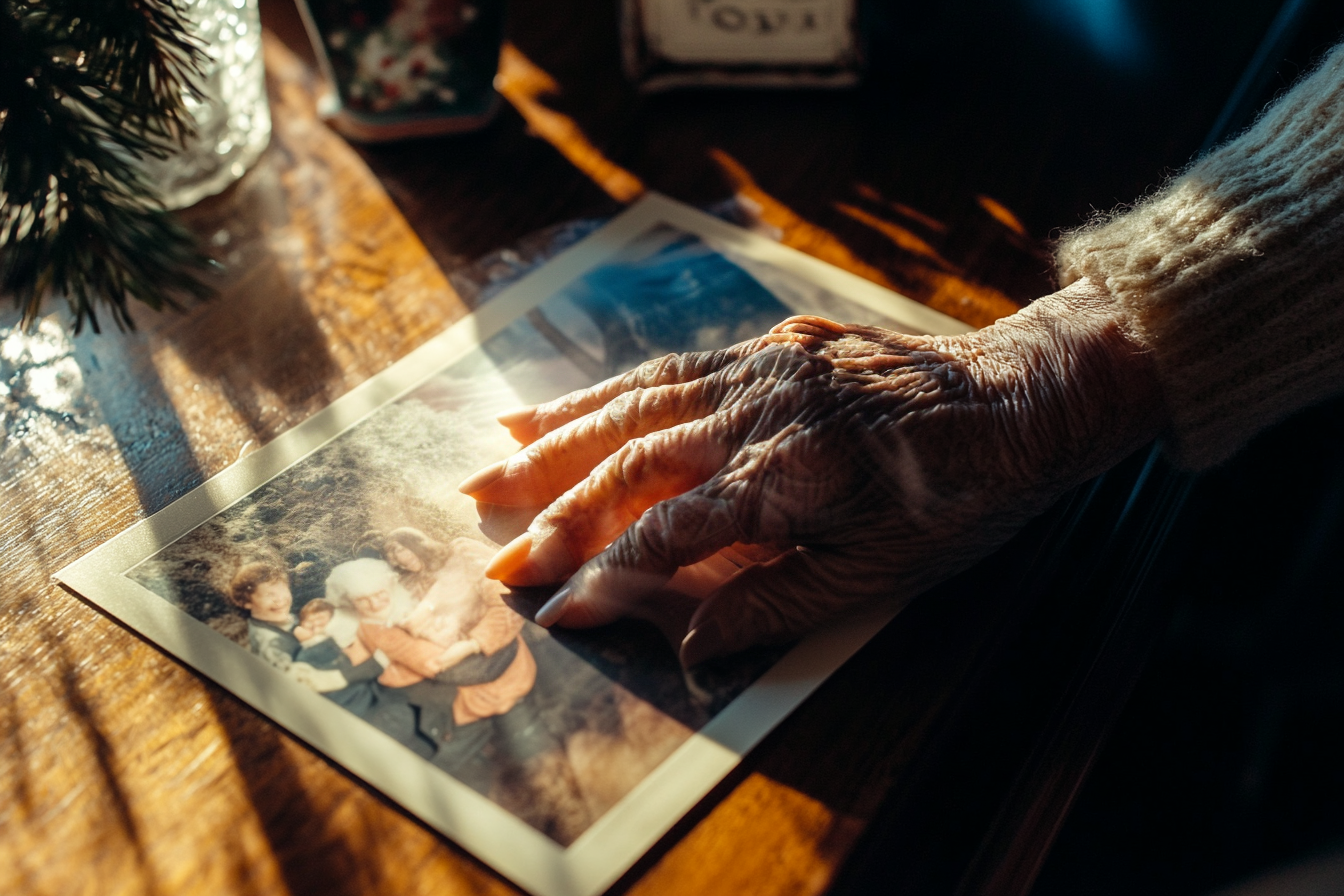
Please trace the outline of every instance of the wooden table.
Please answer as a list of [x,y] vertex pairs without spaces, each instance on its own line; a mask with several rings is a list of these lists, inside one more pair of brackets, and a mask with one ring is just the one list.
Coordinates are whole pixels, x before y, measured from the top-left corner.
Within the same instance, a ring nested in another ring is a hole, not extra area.
[[[986,7],[976,28],[917,11],[878,23],[869,85],[849,94],[684,94],[641,100],[618,76],[614,2],[516,1],[498,83],[509,104],[496,124],[478,135],[356,150],[316,120],[314,73],[293,9],[280,0],[266,6],[266,56],[275,130],[271,149],[235,188],[186,215],[226,267],[217,300],[180,316],[137,312],[138,332],[70,337],[55,310],[31,335],[15,331],[12,311],[0,318],[0,414],[6,433],[0,455],[0,893],[510,893],[511,885],[248,708],[49,580],[51,573],[169,502],[385,367],[470,310],[450,279],[470,276],[472,259],[570,218],[608,215],[649,187],[701,204],[736,195],[781,240],[980,326],[1049,289],[1049,228],[1077,223],[1090,207],[1130,198],[1193,150],[1254,40],[1254,23],[1181,99],[1166,98],[1160,84],[1116,85],[1058,40],[1062,58],[1012,52],[1031,24]],[[616,886],[628,893],[805,893],[864,888],[878,855],[905,889],[1025,889],[1068,802],[1031,800],[1044,791],[1075,788],[1085,766],[1041,783],[1043,733],[1058,727],[1060,696],[1114,614],[1105,601],[1070,616],[1058,591],[1032,584],[1053,536],[1077,522],[1078,499],[1050,515],[988,564],[915,605],[838,674]],[[1078,84],[1053,85],[1061,67],[1082,66]],[[868,859],[859,872],[843,864],[857,843]]]

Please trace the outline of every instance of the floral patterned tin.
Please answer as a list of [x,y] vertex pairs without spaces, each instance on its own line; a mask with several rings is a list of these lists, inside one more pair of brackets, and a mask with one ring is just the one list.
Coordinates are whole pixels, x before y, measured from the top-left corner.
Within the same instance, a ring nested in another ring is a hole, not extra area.
[[321,115],[337,130],[352,140],[374,142],[474,130],[490,121],[500,101],[493,87],[503,30],[505,0],[302,0],[299,5],[326,76],[335,89],[321,100]]

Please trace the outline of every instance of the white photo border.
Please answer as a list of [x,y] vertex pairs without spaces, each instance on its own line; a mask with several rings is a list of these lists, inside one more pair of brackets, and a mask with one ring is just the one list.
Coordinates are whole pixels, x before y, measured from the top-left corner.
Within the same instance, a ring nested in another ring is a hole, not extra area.
[[176,501],[59,571],[54,578],[122,621],[344,767],[523,888],[541,896],[593,896],[609,887],[740,762],[741,758],[895,615],[890,609],[846,621],[806,638],[696,733],[566,848],[368,725],[351,725],[349,711],[240,651],[238,646],[124,574],[475,348],[565,286],[593,270],[657,224],[669,225],[796,275],[900,323],[913,333],[952,334],[970,330],[965,324],[864,279],[660,195],[648,194],[613,220],[518,281],[471,314],[308,419],[228,467]]

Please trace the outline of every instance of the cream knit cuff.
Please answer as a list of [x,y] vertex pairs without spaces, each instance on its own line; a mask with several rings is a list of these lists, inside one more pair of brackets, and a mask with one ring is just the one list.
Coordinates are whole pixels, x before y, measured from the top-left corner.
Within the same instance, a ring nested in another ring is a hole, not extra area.
[[1062,286],[1084,277],[1106,286],[1132,319],[1135,332],[1153,353],[1170,415],[1169,451],[1182,466],[1201,469],[1226,459],[1257,431],[1307,405],[1344,390],[1344,45],[1338,46],[1310,74],[1264,113],[1249,131],[1205,157],[1135,208],[1089,225],[1064,237],[1056,255]]

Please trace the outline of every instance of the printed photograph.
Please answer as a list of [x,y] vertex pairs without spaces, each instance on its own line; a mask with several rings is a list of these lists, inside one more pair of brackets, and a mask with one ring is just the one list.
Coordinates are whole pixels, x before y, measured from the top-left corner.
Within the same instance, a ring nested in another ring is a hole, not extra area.
[[666,638],[654,627],[632,622],[588,631],[547,631],[528,621],[506,588],[482,575],[498,544],[522,529],[529,520],[483,521],[456,485],[467,475],[518,448],[494,418],[501,411],[558,397],[666,353],[720,348],[759,334],[793,313],[814,312],[843,319],[872,318],[814,284],[712,246],[701,236],[657,224],[589,274],[571,282],[481,345],[127,572],[131,579],[202,622],[262,662],[348,711],[351,725],[371,726],[566,847],[765,671],[783,652],[761,650],[687,673]]

